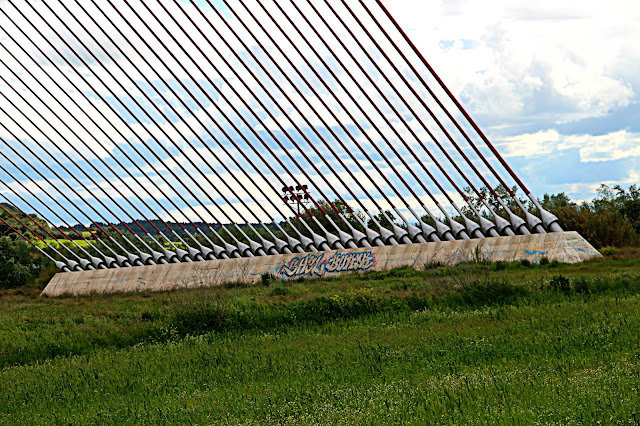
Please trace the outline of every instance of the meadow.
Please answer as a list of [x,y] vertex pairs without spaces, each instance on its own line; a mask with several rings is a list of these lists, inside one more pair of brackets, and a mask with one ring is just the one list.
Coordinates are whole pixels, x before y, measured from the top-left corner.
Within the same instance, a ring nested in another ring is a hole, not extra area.
[[632,250],[582,264],[471,263],[452,267],[429,265],[422,271],[403,269],[312,281],[281,282],[266,276],[260,285],[236,285],[191,291],[53,299],[37,298],[37,288],[0,291],[0,424],[395,424],[495,424],[563,424],[606,423],[637,424],[640,420],[640,255]]

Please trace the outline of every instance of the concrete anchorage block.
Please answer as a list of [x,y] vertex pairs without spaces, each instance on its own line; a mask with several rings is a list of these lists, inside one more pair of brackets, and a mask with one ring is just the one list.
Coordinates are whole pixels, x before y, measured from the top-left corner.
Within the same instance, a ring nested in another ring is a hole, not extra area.
[[[261,275],[265,273],[272,274],[283,280],[310,277],[339,275],[345,273],[361,272],[406,266],[419,268],[426,263],[436,261],[451,265],[472,259],[479,253],[483,259],[491,261],[512,261],[526,259],[535,263],[543,257],[561,262],[574,263],[602,255],[576,232],[551,233],[494,238],[433,242],[428,243],[338,250],[315,253],[303,253],[234,259],[222,259],[202,262],[159,265],[118,269],[71,272],[63,272],[56,275],[41,294],[54,298],[63,294],[86,295],[97,292],[108,293],[146,291],[162,291],[178,288],[221,285],[225,283],[241,281],[250,283],[259,281]],[[59,266],[60,269],[73,269],[77,262]],[[330,262],[339,255],[340,262]],[[202,271],[206,271],[206,279],[203,278]]]

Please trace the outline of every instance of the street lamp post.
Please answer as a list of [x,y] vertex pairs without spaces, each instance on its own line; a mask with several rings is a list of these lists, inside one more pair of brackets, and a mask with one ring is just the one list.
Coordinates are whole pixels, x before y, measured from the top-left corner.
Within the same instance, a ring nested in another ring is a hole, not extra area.
[[294,186],[284,187],[282,188],[283,196],[283,200],[288,204],[297,206],[297,212],[296,225],[299,233],[301,232],[300,227],[300,219],[301,205],[308,207],[311,201],[310,195],[308,193],[308,185],[299,185]]

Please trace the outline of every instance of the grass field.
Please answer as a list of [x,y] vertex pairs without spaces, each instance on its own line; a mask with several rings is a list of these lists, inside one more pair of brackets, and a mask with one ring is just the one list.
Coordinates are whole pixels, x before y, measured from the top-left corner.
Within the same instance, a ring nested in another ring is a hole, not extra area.
[[73,243],[67,240],[62,240],[44,239],[45,242],[41,241],[36,241],[36,245],[42,249],[46,248],[45,241],[49,245],[57,249],[61,249],[61,244],[64,244],[66,247],[75,248],[75,245],[79,246],[86,249],[90,247],[89,242],[95,243],[97,241],[91,240],[89,236],[88,241],[82,240],[74,240]]
[[37,300],[35,289],[0,293],[0,422],[7,424],[136,424],[140,423],[221,424],[328,424],[434,423],[575,424],[608,423],[637,424],[640,420],[640,261],[636,255],[598,260],[579,265],[471,264],[418,271],[405,269],[318,281],[281,282],[185,292]]

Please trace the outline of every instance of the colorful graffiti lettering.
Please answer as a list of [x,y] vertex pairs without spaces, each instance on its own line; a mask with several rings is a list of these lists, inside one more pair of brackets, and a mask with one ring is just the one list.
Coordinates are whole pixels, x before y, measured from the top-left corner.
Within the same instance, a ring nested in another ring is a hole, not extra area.
[[[588,242],[584,239],[575,238],[571,238],[566,240],[568,246],[577,251],[590,255],[594,255],[598,256],[601,254],[597,250],[593,249]],[[584,245],[583,248],[578,247],[578,245]]]
[[516,250],[512,249],[506,249],[496,250],[490,251],[483,247],[482,252],[483,259],[489,261],[508,261],[514,258],[516,254]]
[[535,250],[533,251],[525,250],[525,253],[529,256],[539,255],[543,256],[549,254],[549,251],[541,251]]
[[336,274],[350,272],[363,272],[369,270],[376,265],[376,261],[375,254],[370,251],[365,252],[345,253],[335,253],[326,259],[326,253],[313,253],[302,256],[298,256],[293,258],[287,263],[276,266],[276,275],[283,279],[287,279],[303,277],[321,277],[327,274]]

